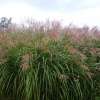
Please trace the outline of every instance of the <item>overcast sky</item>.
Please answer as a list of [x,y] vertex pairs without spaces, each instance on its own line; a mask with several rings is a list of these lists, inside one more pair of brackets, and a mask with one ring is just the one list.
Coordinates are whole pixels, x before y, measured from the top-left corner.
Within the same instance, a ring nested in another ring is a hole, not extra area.
[[22,17],[23,20],[25,16],[26,17],[30,17],[36,20],[41,21],[45,21],[47,19],[54,20],[52,19],[62,21],[63,24],[66,25],[70,24],[72,21],[75,25],[80,26],[87,25],[91,27],[96,26],[100,27],[100,0],[0,0],[0,18],[3,17],[11,17],[14,19],[11,21],[16,22],[20,22]]

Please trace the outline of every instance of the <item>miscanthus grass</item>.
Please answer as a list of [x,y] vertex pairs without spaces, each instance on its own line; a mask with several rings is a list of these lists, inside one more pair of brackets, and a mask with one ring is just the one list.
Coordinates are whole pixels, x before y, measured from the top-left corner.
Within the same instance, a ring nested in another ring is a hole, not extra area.
[[0,100],[99,100],[100,98],[100,31],[98,28],[94,27],[93,29],[89,29],[88,25],[83,27],[84,28],[79,28],[75,26],[71,25],[68,26],[64,28],[62,28],[59,22],[55,21],[51,22],[48,19],[46,23],[32,21],[28,22],[29,26],[27,27],[23,25],[20,27],[17,25],[12,25],[7,32],[0,34]]

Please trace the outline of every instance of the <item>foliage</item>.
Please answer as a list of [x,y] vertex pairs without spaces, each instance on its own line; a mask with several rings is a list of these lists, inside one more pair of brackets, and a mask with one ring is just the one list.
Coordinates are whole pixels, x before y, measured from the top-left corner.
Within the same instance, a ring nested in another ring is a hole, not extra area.
[[5,17],[1,17],[3,18],[0,18],[0,31],[4,31],[2,32],[6,31],[11,23],[11,19],[13,18],[9,18],[9,19]]
[[0,99],[5,100],[7,99],[12,100],[99,100],[100,96],[100,44],[100,31],[95,28],[94,28],[90,30],[86,25],[82,28],[78,28],[74,26],[68,26],[64,28],[61,27],[59,22],[54,21],[54,22],[47,21],[46,23],[34,22],[30,21],[30,27],[26,28],[25,28],[23,24],[23,27],[12,27],[10,30],[9,34],[1,34],[0,37]]

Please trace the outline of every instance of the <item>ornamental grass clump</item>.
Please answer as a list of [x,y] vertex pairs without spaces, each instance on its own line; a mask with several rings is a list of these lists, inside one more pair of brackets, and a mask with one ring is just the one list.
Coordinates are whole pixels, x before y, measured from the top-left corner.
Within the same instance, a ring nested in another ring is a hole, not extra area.
[[3,100],[99,100],[100,96],[100,61],[100,32],[97,28],[95,29],[89,29],[89,27],[85,26],[83,28],[79,28],[74,26],[68,26],[64,28],[60,26],[60,23],[55,21],[51,23],[48,19],[45,23],[41,22],[33,22],[28,20],[29,27],[24,26],[20,27],[15,25],[10,27],[7,34],[7,32],[0,35],[0,99]]

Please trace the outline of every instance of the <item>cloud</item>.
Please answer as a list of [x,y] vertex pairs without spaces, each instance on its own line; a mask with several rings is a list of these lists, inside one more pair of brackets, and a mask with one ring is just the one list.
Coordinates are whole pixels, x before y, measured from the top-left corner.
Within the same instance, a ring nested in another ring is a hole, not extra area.
[[76,7],[77,9],[77,4],[81,2],[78,0],[25,0],[27,3],[28,4],[31,6],[41,10],[48,11],[58,11],[56,12],[65,11],[69,11],[73,9],[73,11]]
[[74,13],[73,14],[73,15],[75,19],[74,18],[75,23],[79,24],[80,23],[84,24],[82,25],[86,24],[92,27],[94,26],[98,26],[96,25],[100,26],[99,20],[100,16],[100,11],[99,13],[100,9],[99,7],[95,7],[97,8],[92,8],[88,9],[90,8],[87,9],[79,10]]
[[40,10],[43,11],[41,10],[46,11],[58,11],[56,12],[62,11],[66,11],[64,10],[68,11],[72,9],[76,9],[73,7],[77,7],[77,4],[81,1],[79,0],[9,0],[11,1],[5,0],[1,0],[0,3],[0,5],[11,5],[12,4],[16,5],[16,3],[23,3],[30,6]]
[[64,25],[68,24],[72,22],[79,26],[81,26],[85,24],[90,25],[88,26],[92,26],[99,25],[100,26],[99,22],[100,14],[100,10],[99,3],[100,5],[100,0],[10,0],[10,2],[7,1],[9,0],[1,0],[0,3],[0,13],[0,17],[5,16],[9,17],[13,17],[13,21],[20,22],[21,18],[28,17],[32,17],[33,19],[45,21],[47,19],[54,20],[52,19],[61,20]]
[[36,8],[37,9],[45,11],[49,11],[64,12],[73,12],[77,10],[82,9],[90,8],[91,6],[91,8],[97,6],[99,6],[100,2],[100,0],[21,0],[25,2],[23,3],[26,3],[31,6]]
[[0,13],[0,17],[4,16],[9,17],[13,17],[13,21],[18,22],[20,22],[21,19],[25,17],[32,17],[37,20],[44,21],[47,19],[53,20],[54,19],[59,20],[63,19],[63,17],[67,15],[68,17],[69,15],[70,14],[66,14],[62,13],[60,14],[56,12],[50,11],[51,12],[46,11],[42,11],[28,5],[21,3],[12,4],[14,3],[8,5],[4,5],[7,7],[5,8],[4,6],[0,6],[0,12],[3,12],[1,13]]
[[16,3],[20,2],[18,3],[23,3],[39,10],[44,11],[49,11],[62,12],[66,12],[64,13],[69,12],[71,13],[72,12],[78,11],[76,10],[91,8],[98,6],[99,6],[100,2],[100,0],[9,0],[11,1],[5,0],[1,0],[0,3],[1,4],[3,5],[8,4],[8,5],[13,3],[14,4],[16,5]]

